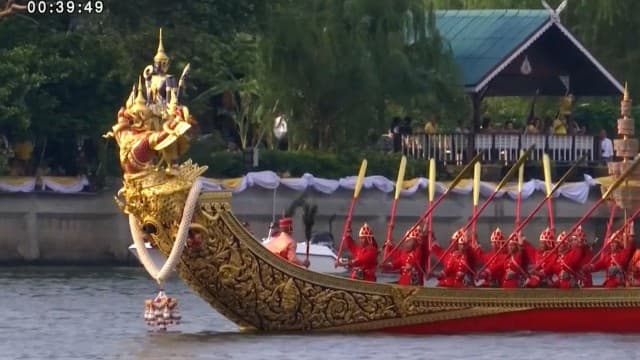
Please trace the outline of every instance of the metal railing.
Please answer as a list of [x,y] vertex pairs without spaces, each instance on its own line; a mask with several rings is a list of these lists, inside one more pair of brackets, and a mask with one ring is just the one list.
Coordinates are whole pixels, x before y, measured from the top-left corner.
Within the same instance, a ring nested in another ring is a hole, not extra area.
[[597,139],[593,136],[583,135],[566,136],[556,135],[523,134],[501,133],[479,134],[474,135],[461,133],[440,133],[430,134],[402,135],[401,151],[410,158],[419,159],[435,158],[438,162],[462,164],[469,158],[479,153],[483,153],[483,161],[490,163],[511,163],[517,160],[521,149],[526,149],[535,144],[535,148],[531,156],[531,160],[538,161],[542,159],[543,153],[547,152],[553,161],[560,163],[570,163],[579,159],[583,154],[587,154],[588,161],[594,161],[600,158],[596,154]]

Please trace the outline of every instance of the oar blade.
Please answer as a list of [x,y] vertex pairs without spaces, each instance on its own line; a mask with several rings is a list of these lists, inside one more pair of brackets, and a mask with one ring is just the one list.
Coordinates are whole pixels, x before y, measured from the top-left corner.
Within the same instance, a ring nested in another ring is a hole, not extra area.
[[403,185],[406,167],[406,156],[402,156],[398,173],[395,192],[395,199],[398,199],[400,195]]
[[546,152],[543,156],[543,164],[544,180],[545,184],[546,194],[548,197],[551,196],[552,187],[551,170],[550,158],[548,154]]
[[[517,190],[519,194],[520,192],[521,194],[523,185],[524,177],[524,163],[520,165],[518,175],[518,186]],[[520,152],[520,156],[523,156],[525,152],[526,151],[522,150]]]
[[358,198],[360,192],[362,188],[365,175],[366,175],[367,165],[367,161],[368,160],[364,159],[361,164],[361,166],[358,175],[355,188],[354,189],[354,198]]
[[531,145],[519,158],[515,164],[511,167],[507,173],[496,187],[496,192],[503,188],[510,179],[512,179],[515,174],[524,163],[528,157],[535,147],[535,145]]
[[429,161],[428,185],[428,200],[430,203],[433,201],[435,194],[436,171],[436,162],[434,158],[431,158]]
[[473,204],[474,206],[478,206],[479,201],[480,189],[480,184],[481,172],[482,166],[480,162],[476,162],[474,166],[473,190]]

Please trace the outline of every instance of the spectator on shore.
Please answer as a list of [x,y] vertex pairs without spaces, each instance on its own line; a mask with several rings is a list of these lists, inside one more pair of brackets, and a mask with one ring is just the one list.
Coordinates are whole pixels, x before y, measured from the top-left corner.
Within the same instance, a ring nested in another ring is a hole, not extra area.
[[403,122],[401,126],[401,135],[411,135],[413,134],[412,123],[412,118],[408,116],[406,116],[405,118],[404,116]]
[[574,118],[571,118],[569,122],[568,133],[570,135],[579,135],[581,130],[581,128],[580,126]]
[[482,122],[480,130],[480,131],[484,133],[489,133],[493,132],[494,128],[493,130],[492,125],[490,117],[486,116],[482,119]]
[[606,164],[613,159],[613,146],[612,139],[608,138],[606,130],[601,129],[599,133],[600,144],[601,156],[601,160],[603,164]]
[[556,135],[567,135],[567,120],[565,116],[561,115],[560,115],[554,120],[553,125],[553,134]]
[[517,129],[515,129],[513,120],[508,120],[507,122],[506,120],[505,126],[503,131],[506,133],[511,134],[518,133]]
[[534,119],[529,120],[529,121],[524,131],[524,135],[531,134],[539,134],[540,130],[538,124],[540,123],[540,119],[536,117],[532,118]]
[[435,117],[430,117],[432,118],[428,119],[424,126],[424,133],[428,135],[438,133],[438,125],[437,121]]
[[546,116],[544,119],[542,128],[540,132],[541,133],[548,135],[552,135],[554,134],[553,127],[553,122],[549,116]]
[[391,126],[390,127],[390,131],[392,135],[393,149],[394,152],[399,152],[401,149],[402,138],[401,137],[401,118],[399,117],[394,117],[392,120]]

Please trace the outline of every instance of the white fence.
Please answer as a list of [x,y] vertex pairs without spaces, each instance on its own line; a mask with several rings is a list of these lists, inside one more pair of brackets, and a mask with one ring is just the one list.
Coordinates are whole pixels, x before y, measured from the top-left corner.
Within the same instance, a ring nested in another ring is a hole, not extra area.
[[598,159],[596,155],[596,140],[594,136],[579,135],[573,136],[547,135],[539,135],[535,134],[527,135],[500,133],[470,135],[459,133],[440,133],[432,134],[403,135],[402,140],[402,151],[409,157],[416,159],[424,159],[435,158],[438,162],[451,163],[463,163],[470,157],[482,152],[484,162],[507,163],[515,162],[521,149],[526,149],[535,144],[530,160],[537,161],[542,160],[542,154],[546,152],[550,155],[551,159],[558,163],[569,163],[577,160],[585,153],[588,161],[594,161]]

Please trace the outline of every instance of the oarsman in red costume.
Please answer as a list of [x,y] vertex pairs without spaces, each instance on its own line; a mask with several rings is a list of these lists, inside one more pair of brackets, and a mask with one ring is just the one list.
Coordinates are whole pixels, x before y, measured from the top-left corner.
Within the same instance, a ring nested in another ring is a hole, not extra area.
[[423,251],[422,244],[422,235],[417,227],[405,235],[407,236],[402,248],[392,254],[392,258],[389,263],[385,264],[385,268],[389,270],[400,270],[400,274],[398,282],[399,285],[418,285],[423,286],[424,284],[422,267],[423,259],[422,255]]
[[354,258],[350,260],[344,259],[340,259],[340,264],[352,269],[351,276],[352,279],[376,282],[376,270],[378,262],[378,247],[371,228],[366,223],[359,229],[359,244],[356,244],[353,239],[351,230],[349,225],[344,242]]
[[556,258],[557,254],[553,249],[555,245],[555,236],[553,231],[548,226],[540,235],[539,240],[540,244],[538,249],[534,249],[527,241],[523,241],[523,248],[529,260],[533,265],[536,270],[527,281],[525,285],[527,287],[547,287],[552,284],[553,267],[556,262]]
[[583,268],[583,272],[588,273],[606,270],[606,278],[603,284],[604,287],[609,288],[613,288],[625,286],[625,271],[627,267],[627,263],[633,247],[629,243],[629,246],[625,247],[622,231],[616,231],[611,237],[609,241],[609,252],[604,251],[595,263],[587,265]]
[[627,274],[627,286],[636,287],[640,286],[640,249],[636,249],[628,265]]
[[527,257],[522,249],[522,245],[525,240],[522,234],[510,236],[507,245],[507,251],[508,255],[504,261],[504,276],[502,282],[502,288],[518,288],[522,286],[528,278],[527,265]]
[[577,287],[579,278],[577,276],[580,269],[579,265],[582,259],[582,248],[574,246],[568,239],[566,239],[567,234],[563,231],[558,238],[556,262],[553,268],[553,273],[557,276],[557,280],[552,286],[563,289],[567,289]]
[[291,236],[293,230],[292,223],[292,219],[288,217],[284,217],[279,220],[279,233],[277,237],[272,237],[269,241],[265,243],[265,247],[273,253],[285,259],[294,264],[301,266],[309,267],[309,259],[300,260],[296,255],[297,243]]
[[473,286],[474,269],[471,265],[469,243],[466,235],[462,230],[458,230],[453,235],[451,241],[456,244],[454,249],[447,254],[445,252],[436,241],[432,244],[431,253],[440,258],[446,256],[442,259],[443,267],[443,271],[437,276],[438,280],[438,286],[447,287],[460,287]]
[[581,250],[582,255],[580,260],[576,266],[577,273],[578,277],[579,285],[584,288],[593,287],[592,274],[590,273],[582,273],[582,268],[590,263],[593,257],[593,252],[591,246],[587,242],[587,237],[586,233],[580,225],[572,237],[573,239],[573,245]]
[[480,248],[477,248],[479,253],[477,256],[480,257],[487,268],[479,275],[479,279],[483,280],[479,286],[484,287],[502,287],[502,280],[504,276],[504,263],[508,255],[507,250],[504,245],[505,241],[505,237],[499,227],[493,231],[490,239],[492,250],[488,252],[482,252]]

